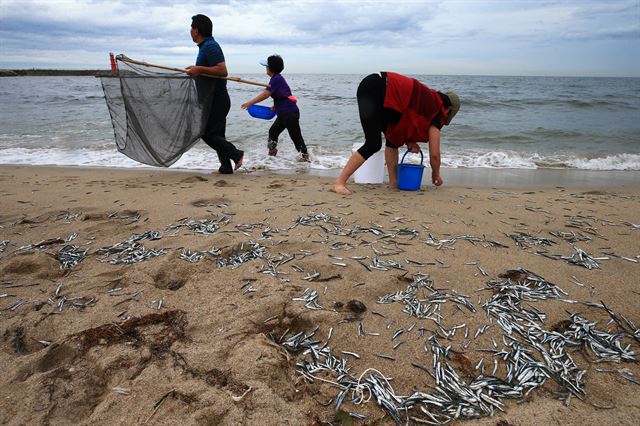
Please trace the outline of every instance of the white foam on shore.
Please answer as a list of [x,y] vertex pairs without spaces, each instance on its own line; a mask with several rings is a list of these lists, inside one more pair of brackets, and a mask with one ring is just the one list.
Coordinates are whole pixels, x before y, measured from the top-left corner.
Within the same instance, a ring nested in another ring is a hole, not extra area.
[[583,158],[572,159],[567,161],[567,163],[570,167],[587,170],[640,170],[640,154],[618,154],[616,155],[608,156],[604,158],[593,158],[589,159]]
[[[640,171],[640,154],[617,154],[599,158],[571,157],[567,155],[553,155],[527,154],[503,151],[488,152],[472,151],[461,151],[457,152],[443,152],[442,166],[448,168],[530,169],[568,169],[589,170]],[[8,148],[1,150],[0,164],[17,164],[104,167],[131,168],[148,167],[132,160],[120,153],[114,148],[93,150],[85,148],[75,150],[56,148]],[[244,167],[249,171],[265,170],[302,172],[306,170],[327,171],[343,169],[351,153],[348,149],[337,150],[333,147],[310,147],[311,163],[299,162],[300,154],[296,152],[292,144],[288,143],[280,145],[278,155],[274,157],[266,156],[266,149],[251,147],[240,147],[245,149]],[[198,144],[174,164],[172,168],[200,170],[215,170],[220,166],[216,154],[204,144]],[[425,151],[425,163],[428,167],[428,155]]]
[[537,154],[525,158],[519,153],[495,151],[497,152],[476,152],[442,153],[442,164],[444,167],[457,168],[461,167],[468,168],[504,168],[527,169],[534,169],[538,168],[536,161],[540,158]]

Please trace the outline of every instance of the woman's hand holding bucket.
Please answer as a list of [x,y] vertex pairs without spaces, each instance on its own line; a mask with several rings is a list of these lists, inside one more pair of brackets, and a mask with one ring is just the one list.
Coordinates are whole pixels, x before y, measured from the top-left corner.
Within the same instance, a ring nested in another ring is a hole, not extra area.
[[407,145],[407,149],[412,153],[418,153],[422,150],[421,149],[418,144],[419,143],[413,142],[407,142],[406,145]]

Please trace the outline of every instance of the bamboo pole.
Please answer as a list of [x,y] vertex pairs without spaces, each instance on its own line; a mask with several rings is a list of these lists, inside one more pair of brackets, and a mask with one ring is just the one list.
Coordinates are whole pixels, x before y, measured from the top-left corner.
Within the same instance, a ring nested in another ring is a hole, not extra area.
[[[117,55],[116,59],[126,62],[134,64],[152,67],[167,70],[185,73],[187,73],[186,69],[170,67],[148,63],[131,59],[124,55],[120,54],[121,55]],[[214,78],[222,79],[242,83],[260,86],[264,87],[268,87],[268,84],[243,79],[238,77],[225,77],[207,74],[201,74],[204,76]]]

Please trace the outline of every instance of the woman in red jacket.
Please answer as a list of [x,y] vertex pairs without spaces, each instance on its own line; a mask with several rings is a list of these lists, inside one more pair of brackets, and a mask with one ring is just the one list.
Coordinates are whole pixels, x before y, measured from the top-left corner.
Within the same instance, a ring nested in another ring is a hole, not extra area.
[[414,79],[390,72],[383,72],[379,74],[372,74],[364,78],[358,87],[357,96],[360,118],[365,136],[365,143],[352,156],[334,183],[332,190],[338,194],[352,195],[345,185],[350,176],[372,155],[382,148],[381,132],[386,135],[385,158],[389,175],[389,188],[397,188],[398,147],[406,144],[410,151],[416,153],[420,151],[417,142],[428,142],[430,162],[432,170],[432,182],[439,187],[443,182],[440,176],[440,131],[443,126],[449,124],[459,109],[460,103],[458,96],[454,92],[440,93]]

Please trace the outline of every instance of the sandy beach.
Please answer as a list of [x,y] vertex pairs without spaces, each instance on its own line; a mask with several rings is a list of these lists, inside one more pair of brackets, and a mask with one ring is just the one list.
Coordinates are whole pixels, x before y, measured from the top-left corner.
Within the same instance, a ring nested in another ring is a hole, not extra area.
[[[461,171],[439,188],[429,185],[416,192],[390,191],[383,185],[350,185],[354,196],[340,197],[330,191],[333,178],[325,176],[236,173],[231,176],[169,170],[91,169],[2,165],[0,171],[0,330],[1,337],[0,424],[192,424],[251,425],[394,424],[393,416],[363,387],[341,393],[330,370],[301,373],[306,348],[292,351],[291,339],[300,333],[315,350],[325,345],[337,359],[343,359],[355,381],[385,376],[384,385],[403,399],[417,392],[436,393],[434,353],[467,385],[480,376],[507,379],[509,361],[496,354],[522,338],[514,332],[510,338],[486,304],[500,294],[496,283],[510,282],[538,288],[540,284],[508,270],[521,269],[544,279],[545,297],[525,297],[512,303],[537,317],[535,328],[553,336],[568,336],[581,318],[593,323],[604,346],[613,342],[606,357],[575,336],[557,359],[577,367],[569,372],[579,385],[570,396],[566,383],[553,374],[543,384],[516,397],[501,399],[493,415],[456,422],[472,425],[640,424],[640,403],[635,393],[640,389],[640,332],[632,328],[640,323],[640,188],[637,173],[583,174],[584,179],[552,180],[541,173],[502,173],[501,178]],[[430,318],[417,318],[398,297],[423,284],[432,293]],[[417,405],[399,414],[432,422]],[[542,363],[547,361],[537,348],[526,346],[529,355]],[[446,416],[433,404],[430,411],[441,420]],[[336,415],[336,398],[344,397]]]

